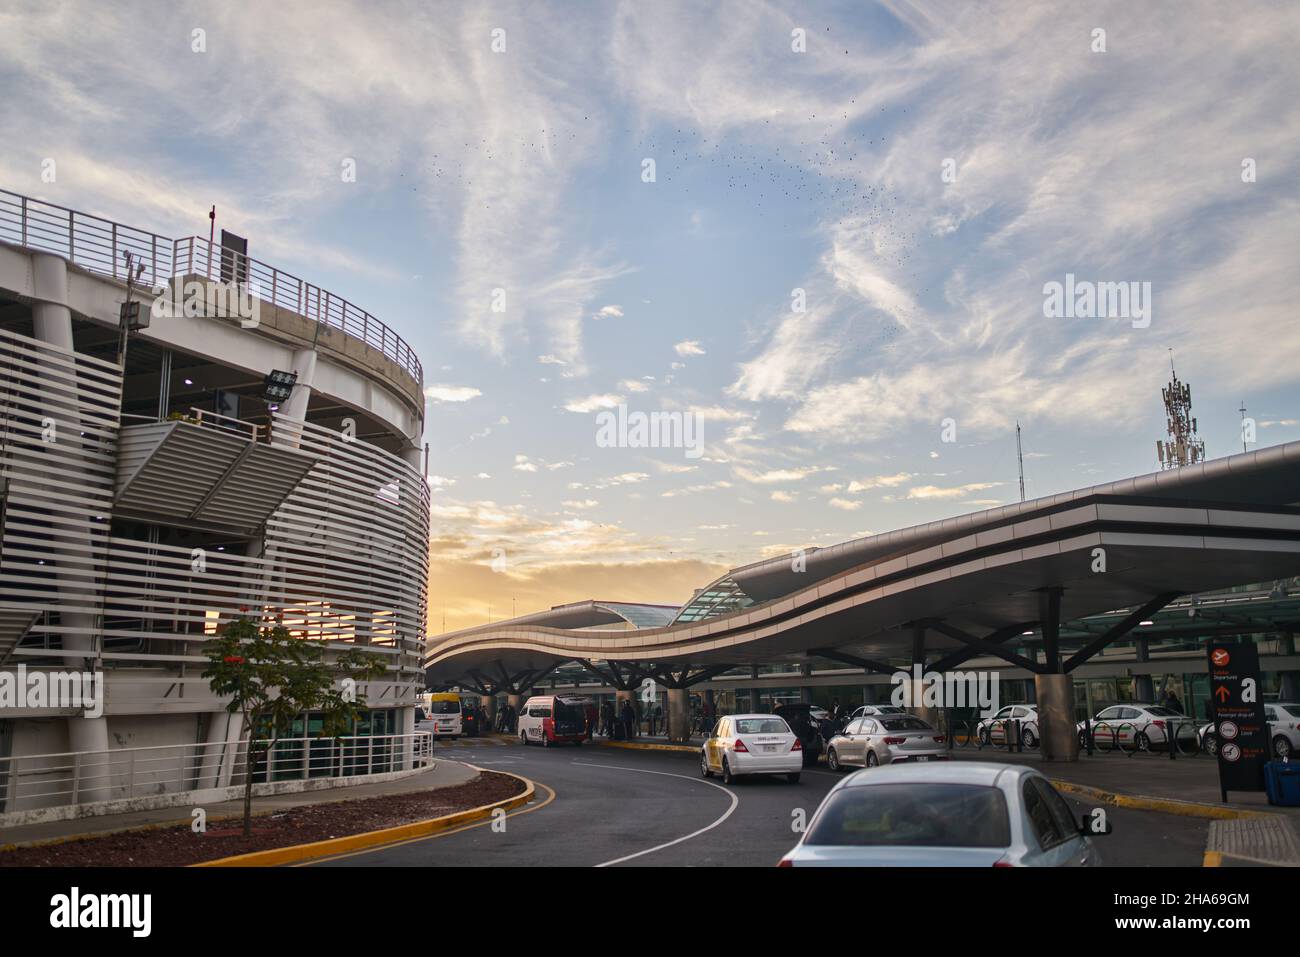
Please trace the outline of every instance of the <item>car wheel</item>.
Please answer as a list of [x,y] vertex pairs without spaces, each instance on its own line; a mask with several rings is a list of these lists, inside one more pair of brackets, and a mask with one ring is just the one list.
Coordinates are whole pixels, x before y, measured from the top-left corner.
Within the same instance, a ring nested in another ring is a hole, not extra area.
[[736,779],[732,773],[728,761],[724,757],[722,765],[722,780],[725,785],[733,785],[736,781]]
[[866,760],[866,767],[870,768],[879,766],[879,759],[874,750],[868,750]]
[[1210,733],[1205,736],[1202,746],[1205,753],[1210,756],[1217,756],[1218,750],[1218,739],[1216,734]]
[[1276,758],[1281,759],[1289,759],[1292,753],[1292,747],[1290,742],[1284,735],[1278,735],[1273,740],[1273,751]]
[[702,749],[700,763],[701,773],[704,778],[710,778],[713,776],[713,772],[709,766],[707,756],[707,755]]
[[1137,732],[1134,738],[1134,744],[1137,750],[1144,751],[1150,750],[1150,740],[1148,736],[1145,732]]
[[988,747],[991,743],[991,731],[986,727],[980,729],[978,736],[981,747]]
[[787,776],[788,781],[793,784],[798,784],[801,776],[797,771],[796,773],[792,773]]
[[1081,749],[1087,749],[1087,736],[1084,731],[1080,730],[1078,733],[1078,737],[1079,743]]
[[828,752],[828,765],[831,771],[836,771],[841,770],[836,750],[832,747]]
[[1022,736],[1022,745],[1026,748],[1034,748],[1038,742],[1033,731],[1029,729],[1025,729]]

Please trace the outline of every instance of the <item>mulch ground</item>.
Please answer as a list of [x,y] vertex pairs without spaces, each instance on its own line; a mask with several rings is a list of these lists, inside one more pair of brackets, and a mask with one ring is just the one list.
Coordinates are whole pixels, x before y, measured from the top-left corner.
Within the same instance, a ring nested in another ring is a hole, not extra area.
[[245,839],[242,833],[242,817],[209,822],[206,833],[194,834],[188,824],[78,839],[48,845],[0,850],[0,867],[79,866],[83,867],[182,866],[239,854],[313,842],[412,823],[489,804],[520,794],[526,787],[522,780],[487,770],[476,779],[465,784],[412,793],[300,806],[258,816],[258,799],[254,798],[253,834]]

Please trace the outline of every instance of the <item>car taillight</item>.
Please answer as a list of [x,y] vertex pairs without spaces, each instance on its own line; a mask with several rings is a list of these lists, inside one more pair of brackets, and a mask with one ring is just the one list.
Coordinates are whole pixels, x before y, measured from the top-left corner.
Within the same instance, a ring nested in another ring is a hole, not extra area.
[[802,745],[800,740],[796,737],[792,746],[791,751],[802,751]]
[[788,858],[784,858],[778,862],[777,867],[792,867],[793,865],[792,861]]
[[1001,867],[1006,868],[1014,867],[1014,865],[1010,862],[1005,859],[1000,859],[994,862],[993,867],[997,868]]
[[936,743],[945,743],[946,737],[942,735],[933,736]]
[[748,753],[748,748],[744,744],[742,740],[738,739],[734,742],[732,750],[735,752],[741,752]]
[[895,745],[904,743],[907,739],[904,737],[883,737],[883,743],[890,745]]
[[1165,727],[1165,721],[1156,719],[1152,722],[1154,726],[1163,731]]

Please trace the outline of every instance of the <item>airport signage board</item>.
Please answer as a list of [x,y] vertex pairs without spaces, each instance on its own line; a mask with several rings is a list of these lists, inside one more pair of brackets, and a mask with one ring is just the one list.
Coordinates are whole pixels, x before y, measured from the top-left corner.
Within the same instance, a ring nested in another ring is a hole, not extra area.
[[1222,800],[1227,803],[1227,791],[1264,791],[1264,768],[1269,758],[1268,728],[1261,698],[1258,652],[1254,642],[1230,642],[1212,641],[1207,647],[1213,720],[1218,743],[1217,758]]

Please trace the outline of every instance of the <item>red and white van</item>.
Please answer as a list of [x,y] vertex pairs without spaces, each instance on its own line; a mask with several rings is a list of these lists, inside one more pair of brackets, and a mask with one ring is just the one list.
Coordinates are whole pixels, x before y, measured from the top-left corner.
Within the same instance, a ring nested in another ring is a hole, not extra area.
[[521,709],[517,724],[519,740],[522,744],[539,743],[547,747],[563,743],[571,743],[578,745],[590,737],[590,729],[594,726],[596,711],[594,701],[583,696],[562,694],[529,697]]

